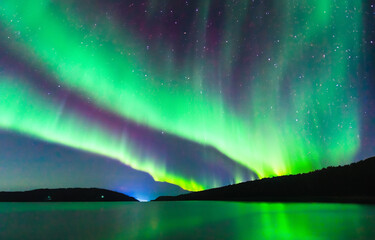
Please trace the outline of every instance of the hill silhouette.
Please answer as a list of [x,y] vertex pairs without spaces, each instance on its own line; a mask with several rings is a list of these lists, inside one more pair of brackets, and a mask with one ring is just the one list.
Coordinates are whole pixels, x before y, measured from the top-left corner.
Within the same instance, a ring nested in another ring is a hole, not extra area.
[[269,178],[241,183],[192,193],[175,196],[162,196],[154,200],[157,201],[208,200],[237,201],[256,201],[279,202],[342,202],[365,203],[375,203],[375,157],[374,157],[348,165],[335,167],[330,167],[303,174],[292,175]]
[[93,188],[63,188],[61,189],[40,189],[28,191],[20,192],[0,192],[0,202],[94,202],[117,201],[139,201],[134,198],[118,192],[103,189]]

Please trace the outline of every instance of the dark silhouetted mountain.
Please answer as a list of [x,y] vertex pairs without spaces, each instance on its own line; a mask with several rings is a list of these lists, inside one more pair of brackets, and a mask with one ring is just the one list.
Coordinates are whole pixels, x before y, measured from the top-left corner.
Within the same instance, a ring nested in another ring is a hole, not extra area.
[[0,192],[0,202],[94,202],[117,201],[139,201],[134,198],[118,192],[103,189],[93,188],[67,188],[65,189],[40,189],[28,191],[20,192]]
[[340,202],[375,203],[375,157],[374,157],[348,165],[335,167],[330,167],[315,171],[303,174],[292,175],[269,178],[241,183],[233,185],[175,196],[161,196],[154,201],[170,201],[193,200],[211,200],[234,201],[256,201],[279,202]]

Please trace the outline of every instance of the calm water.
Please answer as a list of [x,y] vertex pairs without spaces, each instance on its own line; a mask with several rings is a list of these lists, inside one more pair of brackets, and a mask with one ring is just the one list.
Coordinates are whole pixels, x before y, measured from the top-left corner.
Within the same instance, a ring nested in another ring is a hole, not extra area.
[[0,203],[0,240],[21,239],[87,239],[92,240],[131,239],[273,239],[375,239],[375,206],[365,205],[339,204],[286,204],[218,202],[155,202],[150,203]]

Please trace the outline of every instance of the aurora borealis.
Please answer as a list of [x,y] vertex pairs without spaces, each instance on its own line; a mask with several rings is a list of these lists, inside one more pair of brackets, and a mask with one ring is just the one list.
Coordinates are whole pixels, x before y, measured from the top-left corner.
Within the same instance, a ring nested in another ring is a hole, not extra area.
[[[178,186],[164,185],[160,187],[172,194],[186,190],[195,191],[265,177],[305,172],[333,165],[346,164],[375,154],[375,131],[373,131],[375,99],[371,91],[375,89],[375,80],[373,67],[375,46],[374,25],[375,7],[368,1],[328,1],[324,0],[302,1],[253,1],[216,0],[194,1],[151,0],[147,1],[97,0],[0,0],[0,143],[7,142],[6,138],[17,138],[10,147],[0,147],[0,172],[6,172],[25,147],[23,143],[49,146],[76,159],[65,165],[67,172],[78,167],[84,169],[81,174],[88,174],[87,180],[78,179],[70,185],[91,184],[101,170],[103,179],[108,174],[107,187],[144,198],[155,195],[145,193],[149,185],[157,185],[163,182]],[[112,177],[113,165],[121,162],[130,176],[125,183],[119,183],[119,178]],[[17,176],[13,180],[1,179],[10,188],[29,188],[27,176]],[[63,172],[60,176],[30,174],[57,187],[65,181]],[[51,172],[59,171],[61,161],[52,156],[46,169]],[[38,162],[45,152],[30,149],[30,161]],[[86,154],[94,157],[92,161],[79,159]],[[95,161],[101,168],[91,167]]]

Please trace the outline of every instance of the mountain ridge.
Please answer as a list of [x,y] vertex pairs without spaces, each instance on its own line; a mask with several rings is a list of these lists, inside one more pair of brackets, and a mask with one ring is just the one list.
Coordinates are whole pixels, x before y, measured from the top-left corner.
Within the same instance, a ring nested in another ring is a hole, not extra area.
[[55,189],[38,189],[26,191],[16,191],[0,192],[0,202],[96,202],[119,201],[138,201],[138,200],[130,196],[117,192],[109,190],[97,188],[59,188]]
[[337,202],[360,203],[375,203],[375,157],[374,157],[347,165],[334,167],[329,167],[307,173],[292,175],[288,175],[262,179],[235,184],[176,196],[161,196],[153,201],[177,201],[200,200],[231,201],[245,201],[286,202]]

